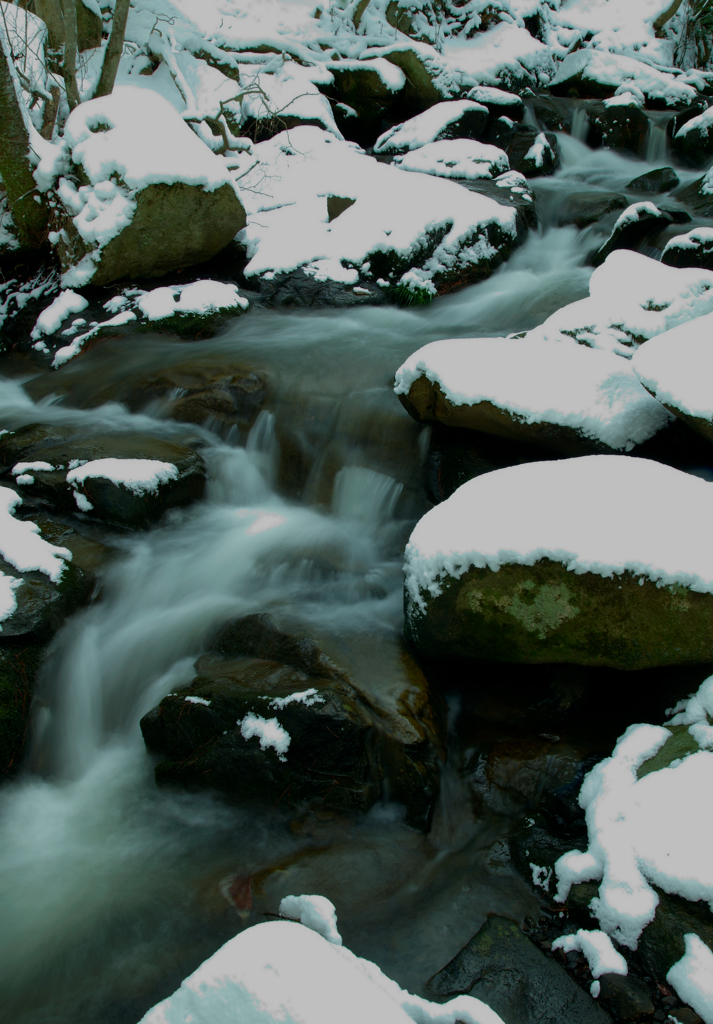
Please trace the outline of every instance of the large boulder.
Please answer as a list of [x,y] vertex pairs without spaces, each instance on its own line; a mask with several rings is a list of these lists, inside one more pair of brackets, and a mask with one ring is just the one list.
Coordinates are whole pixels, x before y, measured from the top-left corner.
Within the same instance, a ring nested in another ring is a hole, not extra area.
[[53,237],[58,246],[65,287],[106,284],[116,280],[156,277],[210,259],[226,246],[246,223],[244,209],[223,161],[200,141],[170,103],[156,92],[121,85],[109,96],[85,102],[72,111],[65,127],[65,143],[71,156],[72,170],[59,179],[56,190],[61,209],[62,228]]
[[669,266],[680,267],[694,267],[713,271],[713,227],[698,227],[684,234],[672,237],[666,244],[662,252],[661,262]]
[[682,222],[684,218],[690,220],[690,216],[683,211],[669,211],[661,209],[650,201],[640,201],[627,207],[617,219],[609,237],[590,260],[594,266],[600,266],[612,252],[618,249],[634,249],[648,237],[677,222]]
[[68,427],[31,424],[0,436],[0,463],[4,470],[27,495],[59,514],[80,513],[114,526],[136,528],[146,527],[160,518],[167,509],[188,504],[202,496],[205,485],[205,469],[201,457],[187,446],[144,435],[117,433],[87,437]]
[[468,139],[454,139],[429,143],[413,151],[394,157],[394,164],[403,170],[429,174],[466,181],[495,178],[510,171],[508,158],[504,151],[494,146]]
[[602,146],[614,150],[632,153],[637,156],[644,156],[649,132],[649,121],[639,102],[630,93],[612,97],[601,103],[591,104],[587,110],[589,121],[587,143],[594,147]]
[[429,143],[447,139],[480,139],[488,119],[488,108],[484,104],[470,100],[439,102],[422,113],[390,129],[378,138],[374,145],[374,153],[402,153],[419,148]]
[[691,84],[681,81],[673,74],[661,71],[651,65],[622,54],[615,54],[603,49],[581,48],[566,56],[558,66],[557,71],[550,83],[550,90],[555,96],[602,99],[614,96],[620,87],[627,88],[633,81],[652,106],[688,105],[699,99],[696,90]]
[[673,195],[679,202],[691,208],[697,214],[702,217],[713,217],[713,170],[709,170],[705,175],[691,183],[676,190]]
[[395,390],[405,408],[419,422],[461,427],[552,450],[563,455],[629,450],[651,437],[671,419],[661,405],[646,394],[629,365],[615,355],[564,342],[535,341],[528,339],[479,338],[435,341],[418,350],[397,370]]
[[550,132],[541,132],[529,125],[514,123],[507,117],[501,117],[489,126],[487,141],[503,149],[507,155],[512,169],[520,172],[529,177],[554,174],[559,162],[559,156],[556,136]]
[[713,561],[707,541],[713,498],[708,482],[652,461],[622,456],[591,456],[582,458],[521,465],[471,479],[419,521],[406,548],[405,575],[406,636],[419,652],[432,658],[456,657],[479,661],[547,663],[565,662],[630,670],[661,665],[702,663],[713,659]]
[[713,312],[689,321],[654,338],[637,352],[632,360],[633,368],[646,388],[668,409],[713,443],[713,401],[711,395],[711,382],[713,378]]
[[672,139],[673,152],[684,165],[695,168],[707,168],[713,158],[713,106],[687,121],[677,129]]
[[405,652],[395,672],[384,662],[383,684],[369,691],[329,657],[312,638],[283,632],[268,615],[252,615],[225,625],[211,640],[212,652],[196,661],[196,676],[187,688],[168,696],[140,722],[147,747],[164,758],[155,769],[158,784],[218,789],[235,801],[259,801],[293,807],[315,804],[347,811],[366,810],[380,798],[383,786],[387,786],[390,798],[405,805],[408,822],[427,830],[438,791],[439,763],[443,740],[441,720],[432,705],[427,683],[415,664]]
[[649,193],[662,193],[670,191],[680,185],[680,179],[672,167],[663,167],[643,174],[630,181],[626,188],[630,191]]

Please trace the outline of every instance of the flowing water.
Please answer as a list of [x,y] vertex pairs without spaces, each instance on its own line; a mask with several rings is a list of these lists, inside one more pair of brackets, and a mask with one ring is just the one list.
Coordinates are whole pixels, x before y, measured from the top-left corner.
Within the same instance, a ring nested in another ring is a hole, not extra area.
[[[111,543],[117,555],[103,572],[101,598],[70,620],[58,636],[42,673],[29,769],[0,792],[0,983],[2,1020],[19,1024],[131,1024],[237,930],[273,912],[286,892],[321,892],[336,903],[345,943],[414,991],[453,956],[492,911],[536,918],[540,903],[510,867],[503,837],[537,792],[572,778],[588,742],[563,739],[554,752],[518,762],[541,773],[535,786],[512,780],[492,793],[477,787],[484,749],[509,737],[506,715],[471,708],[467,691],[450,696],[451,743],[432,831],[425,837],[404,825],[400,810],[385,799],[362,819],[293,818],[284,810],[245,812],[210,796],[158,792],[137,723],[163,696],[189,681],[206,636],[217,623],[251,612],[277,611],[313,635],[333,638],[351,666],[375,677],[401,647],[401,552],[414,521],[427,509],[420,478],[428,434],[408,417],[391,391],[394,370],[415,348],[439,337],[501,335],[533,327],[562,305],[587,295],[586,256],[602,233],[546,226],[552,196],[581,186],[617,190],[651,166],[602,151],[594,154],[576,139],[562,137],[563,167],[553,179],[538,183],[538,203],[545,222],[492,278],[422,309],[375,308],[286,314],[258,309],[234,321],[214,339],[191,343],[147,335],[101,344],[58,372],[0,382],[5,428],[38,421],[78,424],[88,431],[138,430],[200,444],[210,472],[206,500],[143,535],[99,538]],[[170,400],[131,414],[117,401],[135,381],[193,360],[204,366],[241,366],[268,375],[270,399],[247,436],[172,421]],[[252,912],[230,900],[231,879],[262,876],[262,894]],[[497,691],[499,681],[484,679],[478,692]],[[301,473],[289,475],[298,451]]]

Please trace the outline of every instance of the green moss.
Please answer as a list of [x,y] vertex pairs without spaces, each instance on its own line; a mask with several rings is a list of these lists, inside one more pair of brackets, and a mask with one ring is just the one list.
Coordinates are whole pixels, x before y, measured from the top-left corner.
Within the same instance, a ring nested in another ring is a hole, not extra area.
[[640,779],[652,772],[668,767],[675,761],[698,751],[699,747],[686,725],[666,726],[672,734],[654,756],[643,763],[638,770],[637,777]]

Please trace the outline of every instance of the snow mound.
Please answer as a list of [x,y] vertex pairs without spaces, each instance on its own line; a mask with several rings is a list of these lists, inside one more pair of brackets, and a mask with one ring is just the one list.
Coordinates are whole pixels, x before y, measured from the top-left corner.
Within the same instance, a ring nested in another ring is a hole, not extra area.
[[[713,750],[699,749],[656,770],[639,772],[673,734],[668,728],[647,724],[632,724],[618,741],[611,756],[594,767],[585,777],[578,799],[585,812],[589,843],[587,851],[572,850],[560,857],[555,866],[558,883],[556,901],[564,902],[572,885],[582,881],[601,881],[599,892],[590,905],[603,930],[628,947],[635,948],[642,930],[653,920],[659,899],[652,885],[692,901],[703,900],[713,907],[713,867],[707,852],[713,778]],[[713,678],[709,678],[669,725],[679,724],[678,718],[699,720],[713,711]],[[661,808],[666,807],[666,829],[661,829]],[[689,998],[679,989],[682,998]]]
[[580,929],[574,934],[564,935],[554,940],[552,944],[552,950],[562,949],[565,953],[571,951],[581,951],[587,959],[588,965],[594,979],[600,978],[603,974],[612,973],[623,975],[628,975],[628,966],[626,960],[614,947],[610,937],[604,932],[597,930],[592,931]]
[[713,377],[713,312],[688,321],[654,338],[636,352],[632,361],[633,368],[647,389],[655,393],[659,401],[680,410],[685,414],[713,421],[713,395],[710,390]]
[[157,492],[160,485],[178,479],[179,474],[176,466],[172,464],[150,459],[137,459],[105,458],[87,462],[67,472],[66,482],[75,487],[91,478],[101,478],[106,479],[117,485],[123,486],[136,495]]
[[183,982],[178,990],[147,1013],[140,1024],[230,1024],[238,1020],[243,1024],[335,1024],[361,1024],[370,1020],[382,1024],[454,1024],[502,1024],[501,1018],[485,1004],[470,996],[460,996],[444,1004],[435,1004],[403,990],[376,966],[296,922],[276,921],[250,927],[229,941]]
[[88,305],[87,299],[71,290],[63,290],[39,316],[31,335],[32,339],[36,340],[45,335],[51,335],[57,331],[64,319],[72,313],[83,311]]
[[397,155],[394,159],[394,164],[403,170],[431,174],[441,177],[471,180],[486,178],[493,178],[510,170],[509,161],[505,152],[494,146],[468,139],[434,141],[404,155]]
[[138,299],[135,306],[150,320],[158,320],[178,314],[205,314],[223,309],[238,308],[245,310],[249,304],[247,299],[240,295],[236,285],[209,280],[201,280],[187,285],[157,288],[144,293]]
[[432,342],[411,355],[396,373],[395,393],[407,395],[411,386],[421,375],[438,385],[446,398],[454,405],[474,405],[487,400],[527,424],[546,422],[577,429],[585,436],[604,443],[615,449],[628,450],[648,439],[669,421],[670,415],[639,383],[629,363],[610,353],[555,341],[523,339],[482,338],[478,339],[454,339]]
[[705,943],[693,932],[684,936],[686,950],[683,958],[671,967],[666,977],[681,999],[695,1010],[706,1024],[713,1024],[713,953]]
[[374,145],[374,153],[403,152],[417,149],[429,143],[438,141],[452,124],[457,122],[468,112],[481,112],[486,118],[489,110],[480,103],[469,100],[458,100],[437,103],[422,113],[390,129],[379,137]]
[[[343,143],[316,127],[301,126],[257,145],[254,151],[260,163],[241,179],[248,218],[247,228],[237,237],[246,244],[249,261],[245,270],[246,277],[291,272],[299,267],[318,280],[332,280],[353,285],[359,281],[360,271],[368,278],[372,261],[388,262],[390,267],[371,276],[392,278],[392,284],[402,280],[405,272],[417,275],[417,285],[435,293],[432,278],[451,273],[465,274],[497,258],[498,249],[489,241],[489,230],[509,239],[516,238],[516,210],[448,181],[406,173],[366,155],[355,144]],[[354,204],[329,223],[326,198],[331,195],[355,200]],[[446,233],[432,251],[427,250],[428,240],[444,228]]]
[[282,899],[279,909],[280,916],[297,921],[316,932],[328,941],[338,946],[342,946],[342,938],[337,929],[337,918],[334,906],[327,898],[319,895],[303,895],[299,896],[287,896]]
[[595,348],[605,349],[631,358],[633,347],[680,324],[713,311],[713,271],[671,267],[636,252],[620,249],[610,254],[602,265],[593,271],[590,281],[590,296],[566,306],[555,312],[539,327],[529,332],[528,337],[534,339],[571,340]]
[[[554,91],[560,85],[564,85],[577,76],[598,85],[614,89],[620,86],[634,86],[650,100],[663,102],[668,106],[689,105],[697,99],[697,91],[692,85],[680,81],[674,74],[659,70],[649,64],[625,55],[609,52],[602,49],[582,48],[564,58],[550,84]],[[628,12],[624,16],[628,21],[630,17]]]
[[486,31],[475,33],[471,39],[456,38],[444,41],[443,54],[464,88],[482,85],[503,88],[529,86],[546,86],[554,75],[555,67],[550,47],[535,39],[524,26],[515,24],[508,19],[495,24]]
[[[587,572],[610,578],[628,571],[661,585],[680,584],[700,593],[713,593],[713,550],[708,540],[713,512],[713,488],[706,481],[650,460],[614,455],[597,455],[563,460],[521,465],[491,472],[466,482],[447,500],[429,511],[415,526],[405,552],[405,587],[413,602],[425,611],[424,591],[438,597],[445,577],[459,578],[472,567],[497,570],[504,564],[533,565],[544,557],[561,563],[577,575]],[[636,529],[613,528],[613,516],[618,524],[637,523]]]

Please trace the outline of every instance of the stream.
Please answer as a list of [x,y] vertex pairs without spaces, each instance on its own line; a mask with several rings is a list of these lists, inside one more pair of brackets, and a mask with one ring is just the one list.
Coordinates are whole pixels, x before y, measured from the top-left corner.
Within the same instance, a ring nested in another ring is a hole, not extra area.
[[[103,573],[100,599],[73,617],[58,634],[42,673],[27,771],[0,790],[1,1020],[21,1024],[133,1024],[234,933],[276,911],[283,894],[321,893],[335,903],[345,944],[414,992],[451,959],[493,911],[522,920],[542,914],[541,902],[511,866],[505,837],[545,790],[572,782],[584,757],[607,751],[622,728],[649,709],[622,700],[585,723],[563,725],[555,736],[524,713],[535,672],[486,669],[475,678],[442,680],[448,705],[449,748],[432,830],[426,836],[406,826],[400,808],[384,799],[362,818],[236,809],[217,797],[157,790],[138,722],[163,696],[188,682],[208,631],[231,616],[274,610],[334,647],[363,685],[377,687],[402,648],[402,551],[415,521],[429,508],[421,481],[429,432],[411,420],[391,391],[394,371],[415,348],[442,337],[503,335],[535,327],[559,307],[588,295],[587,254],[605,239],[607,227],[556,227],[556,208],[563,195],[580,188],[621,191],[632,178],[667,161],[657,134],[651,163],[592,149],[575,138],[560,136],[562,167],[552,178],[534,180],[540,226],[491,278],[419,309],[387,307],[286,313],[258,308],[233,321],[211,340],[187,342],[156,334],[103,342],[57,372],[38,372],[15,360],[0,386],[6,428],[33,422],[61,422],[110,431],[137,430],[201,444],[210,479],[205,500],[142,535],[95,535],[117,552]],[[239,366],[270,376],[270,400],[247,436],[172,421],[170,400],[131,414],[117,400],[135,381],[195,360],[203,367]],[[246,876],[260,879],[250,909],[234,897]],[[500,767],[484,776],[487,758]]]

